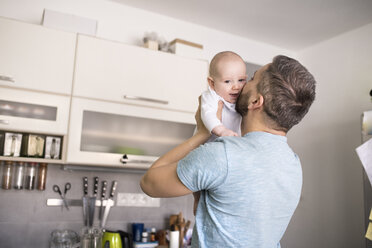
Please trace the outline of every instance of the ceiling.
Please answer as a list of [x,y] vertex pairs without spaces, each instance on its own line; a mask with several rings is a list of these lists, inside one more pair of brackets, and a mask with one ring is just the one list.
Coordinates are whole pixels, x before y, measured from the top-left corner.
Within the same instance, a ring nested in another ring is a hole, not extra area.
[[113,0],[113,1],[133,7],[142,9],[204,26],[244,37],[294,51],[300,50],[317,43],[372,22],[372,0],[257,0],[255,1],[247,0],[130,0]]

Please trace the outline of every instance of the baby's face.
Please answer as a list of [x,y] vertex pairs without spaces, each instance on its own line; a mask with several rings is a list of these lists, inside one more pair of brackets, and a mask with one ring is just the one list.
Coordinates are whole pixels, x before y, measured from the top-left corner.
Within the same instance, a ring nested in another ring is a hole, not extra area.
[[212,82],[213,81],[210,85],[213,90],[226,101],[230,103],[236,103],[238,97],[247,80],[246,70],[246,66],[244,62],[238,59],[229,60],[223,60],[219,62],[218,67],[218,75],[212,78]]

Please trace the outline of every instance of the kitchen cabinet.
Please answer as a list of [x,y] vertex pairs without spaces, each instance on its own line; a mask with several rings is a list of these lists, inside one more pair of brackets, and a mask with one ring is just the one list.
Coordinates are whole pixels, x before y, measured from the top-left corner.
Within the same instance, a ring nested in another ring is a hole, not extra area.
[[[66,163],[71,164],[96,165],[135,169],[145,169],[161,155],[193,135],[195,127],[193,114],[183,112],[125,104],[113,103],[77,97],[72,97],[71,107],[70,124],[68,139]],[[123,159],[123,154],[127,154],[127,158]]]
[[43,27],[39,25],[35,25],[12,20],[4,18],[0,18],[0,82],[0,86],[13,87],[69,95],[71,94],[74,63],[76,40],[76,34],[61,31]]
[[131,104],[154,107],[164,109],[182,111],[193,113],[196,111],[198,103],[197,99],[201,92],[207,89],[208,61],[182,57],[172,54],[105,40],[82,35],[79,35],[77,47],[73,94],[75,96],[104,100],[114,102]]
[[67,131],[69,114],[70,100],[69,96],[56,95],[17,89],[7,88],[0,88],[0,130],[14,131],[19,132],[27,132],[60,135],[66,135]]
[[[0,88],[0,132],[5,133],[3,132],[30,134],[39,134],[43,136],[58,136],[58,138],[62,140],[67,134],[69,116],[70,100],[71,96],[66,96],[11,88]],[[5,160],[42,163],[63,163],[64,159],[64,154],[62,153],[58,158],[52,159],[29,157],[0,156],[0,160]],[[58,148],[65,152],[65,142],[61,142],[63,147]],[[23,139],[22,143],[26,141]]]

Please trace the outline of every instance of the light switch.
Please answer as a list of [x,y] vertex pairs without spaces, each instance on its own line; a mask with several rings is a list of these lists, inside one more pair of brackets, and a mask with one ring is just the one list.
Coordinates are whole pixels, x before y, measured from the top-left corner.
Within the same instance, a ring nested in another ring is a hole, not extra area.
[[148,195],[141,193],[118,193],[117,198],[117,205],[115,206],[127,206],[146,207],[160,207],[160,198],[153,198],[148,196]]

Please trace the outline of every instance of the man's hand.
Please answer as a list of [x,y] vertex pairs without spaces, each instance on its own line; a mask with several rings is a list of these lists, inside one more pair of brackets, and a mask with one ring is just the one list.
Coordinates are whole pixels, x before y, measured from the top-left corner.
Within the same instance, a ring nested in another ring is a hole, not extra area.
[[200,95],[198,99],[199,103],[198,108],[195,114],[195,117],[197,129],[197,133],[199,133],[207,135],[207,134],[210,135],[209,132],[205,126],[201,118],[201,97]]

